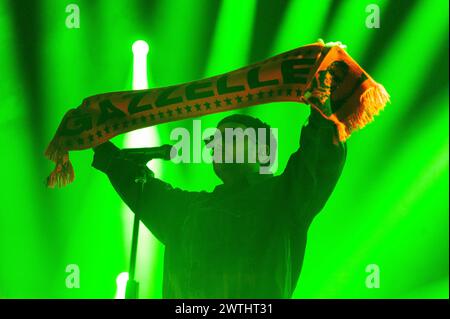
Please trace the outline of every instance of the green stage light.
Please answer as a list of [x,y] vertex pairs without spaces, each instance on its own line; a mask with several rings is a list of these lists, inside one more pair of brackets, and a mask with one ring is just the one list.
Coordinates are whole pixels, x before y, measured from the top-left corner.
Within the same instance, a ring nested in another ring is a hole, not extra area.
[[[5,80],[0,82],[2,97],[0,140],[7,150],[0,159],[3,165],[2,212],[0,216],[0,298],[123,298],[129,260],[132,216],[103,174],[91,168],[92,150],[84,150],[70,154],[77,174],[75,182],[65,189],[45,189],[43,181],[51,166],[42,155],[64,112],[79,105],[84,98],[99,93],[173,85],[216,75],[247,65],[251,56],[261,56],[260,47],[269,56],[313,42],[318,38],[346,43],[353,58],[370,66],[369,74],[386,87],[392,101],[376,120],[348,140],[348,157],[343,173],[330,199],[311,225],[302,272],[293,298],[448,298],[448,133],[448,63],[439,59],[448,55],[448,0],[405,1],[405,6],[385,0],[370,1],[380,7],[381,29],[365,28],[366,3],[358,0],[336,1],[290,0],[281,8],[286,9],[273,26],[275,34],[265,44],[263,31],[254,28],[261,25],[261,10],[272,7],[281,14],[279,1],[233,1],[186,0],[172,1],[103,0],[99,1],[77,0],[81,21],[79,29],[66,28],[66,2],[45,0],[20,5],[13,1],[0,1],[0,69]],[[297,103],[273,103],[266,106],[238,110],[257,117],[277,128],[279,133],[279,174],[298,145],[300,130],[308,117],[309,109]],[[145,227],[140,227],[137,273],[141,298],[161,298],[164,248]],[[160,177],[174,186],[191,191],[212,190],[219,182],[209,164],[185,165],[153,161],[149,166]],[[182,120],[134,132],[112,139],[118,147],[145,147],[170,143],[169,134],[173,127],[192,128],[192,120]],[[368,289],[365,285],[367,264],[379,264],[381,276],[380,289]],[[67,264],[78,264],[81,276],[80,289],[69,289],[65,284]],[[226,113],[203,116],[202,127],[213,127]]]

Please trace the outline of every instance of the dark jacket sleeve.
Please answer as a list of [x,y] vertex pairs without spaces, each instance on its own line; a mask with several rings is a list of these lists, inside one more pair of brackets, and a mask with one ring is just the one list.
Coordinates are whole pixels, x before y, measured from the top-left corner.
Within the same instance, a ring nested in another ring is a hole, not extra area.
[[120,150],[111,142],[106,142],[94,148],[94,159],[92,163],[93,167],[105,173],[116,191],[131,210],[138,213],[142,221],[155,237],[162,242],[166,243],[172,235],[177,233],[185,215],[188,198],[191,192],[185,191],[178,188],[174,188],[169,184],[154,177],[152,172],[146,166],[144,169],[147,178],[142,195],[140,195],[141,185],[135,182],[135,178],[140,174],[142,168],[132,161],[119,157]]
[[331,194],[341,174],[346,158],[347,148],[345,143],[339,142],[336,125],[331,121],[326,119],[317,111],[311,107],[311,113],[309,117],[308,124],[302,128],[299,149],[291,155],[285,170],[281,176],[287,201],[292,202],[293,208],[289,210],[294,223],[310,222],[313,218],[324,206]]

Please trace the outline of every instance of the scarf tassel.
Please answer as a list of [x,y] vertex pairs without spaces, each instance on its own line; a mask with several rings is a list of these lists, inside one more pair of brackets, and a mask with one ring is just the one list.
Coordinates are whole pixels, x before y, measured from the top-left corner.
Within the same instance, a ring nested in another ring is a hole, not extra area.
[[56,186],[60,188],[65,186],[73,182],[74,178],[74,170],[69,158],[67,151],[61,150],[53,140],[47,148],[45,152],[45,156],[56,164],[54,169],[47,178],[46,183],[47,187],[53,188]]
[[336,124],[338,131],[340,141],[344,141],[349,138],[353,131],[363,128],[374,120],[374,117],[378,115],[388,102],[390,103],[390,96],[383,86],[383,85],[376,83],[361,94],[360,99],[360,103],[357,109],[350,115],[344,119],[340,119],[334,114],[329,117]]

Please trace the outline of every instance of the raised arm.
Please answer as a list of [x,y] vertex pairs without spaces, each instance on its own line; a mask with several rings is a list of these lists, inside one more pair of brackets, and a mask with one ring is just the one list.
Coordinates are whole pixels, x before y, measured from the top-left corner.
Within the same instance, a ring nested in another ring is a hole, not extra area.
[[308,124],[302,128],[299,149],[291,155],[285,170],[281,177],[282,182],[289,201],[293,202],[296,208],[292,211],[292,215],[293,222],[299,223],[306,222],[310,222],[315,215],[321,210],[330,196],[341,174],[345,162],[347,149],[345,143],[339,142],[338,138],[337,129],[333,122],[324,118],[318,111],[311,107],[311,113],[309,117]]
[[140,218],[146,226],[161,242],[166,243],[173,235],[177,233],[180,226],[185,215],[188,199],[193,193],[176,188],[174,188],[169,184],[153,177],[153,173],[146,167],[144,168],[147,178],[140,201],[138,203],[139,193],[141,190],[141,185],[135,182],[136,177],[139,175],[142,169],[139,165],[131,161],[119,157],[120,150],[111,142],[105,142],[94,149],[94,159],[92,165],[95,168],[105,173],[116,191],[127,205],[134,212],[139,211]]

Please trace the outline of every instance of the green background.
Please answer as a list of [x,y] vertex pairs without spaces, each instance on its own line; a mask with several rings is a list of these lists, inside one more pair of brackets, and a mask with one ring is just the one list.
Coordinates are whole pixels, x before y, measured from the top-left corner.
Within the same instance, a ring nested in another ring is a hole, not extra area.
[[[0,250],[0,298],[113,298],[116,292],[116,279],[119,273],[127,271],[132,221],[132,214],[125,207],[105,176],[91,167],[92,150],[71,153],[76,175],[75,183],[61,189],[47,189],[43,182],[54,165],[42,155],[64,113],[91,94],[132,89],[133,63],[132,44],[141,38],[149,44],[148,73],[150,88],[186,82],[226,72],[323,38],[327,41],[341,41],[347,45],[349,54],[389,91],[392,102],[373,123],[353,135],[348,142],[348,156],[345,169],[330,200],[310,228],[303,270],[293,298],[448,298],[448,221],[449,198],[448,117],[448,0],[389,1],[385,0],[312,1],[200,0],[154,1],[131,0],[99,1],[78,0],[0,1],[0,91],[3,99],[0,108],[1,177]],[[296,103],[275,103],[239,111],[261,118],[279,130],[279,173],[283,170],[290,154],[297,149],[301,127],[309,114],[307,107]],[[163,247],[141,226],[137,275],[143,298],[161,298]],[[191,190],[212,190],[219,182],[210,165],[158,163],[157,176],[181,188]],[[169,131],[176,126],[192,127],[192,119],[158,126],[145,142],[155,145],[170,142]],[[379,5],[381,12],[379,30],[365,27],[366,6],[372,3]],[[67,29],[65,8],[72,2],[80,7],[80,29]],[[369,263],[380,266],[380,289],[368,289],[365,284]],[[66,288],[66,267],[76,263],[80,270],[80,289]],[[202,117],[202,127],[213,127],[225,114]],[[125,146],[125,136],[113,139],[118,146]]]

